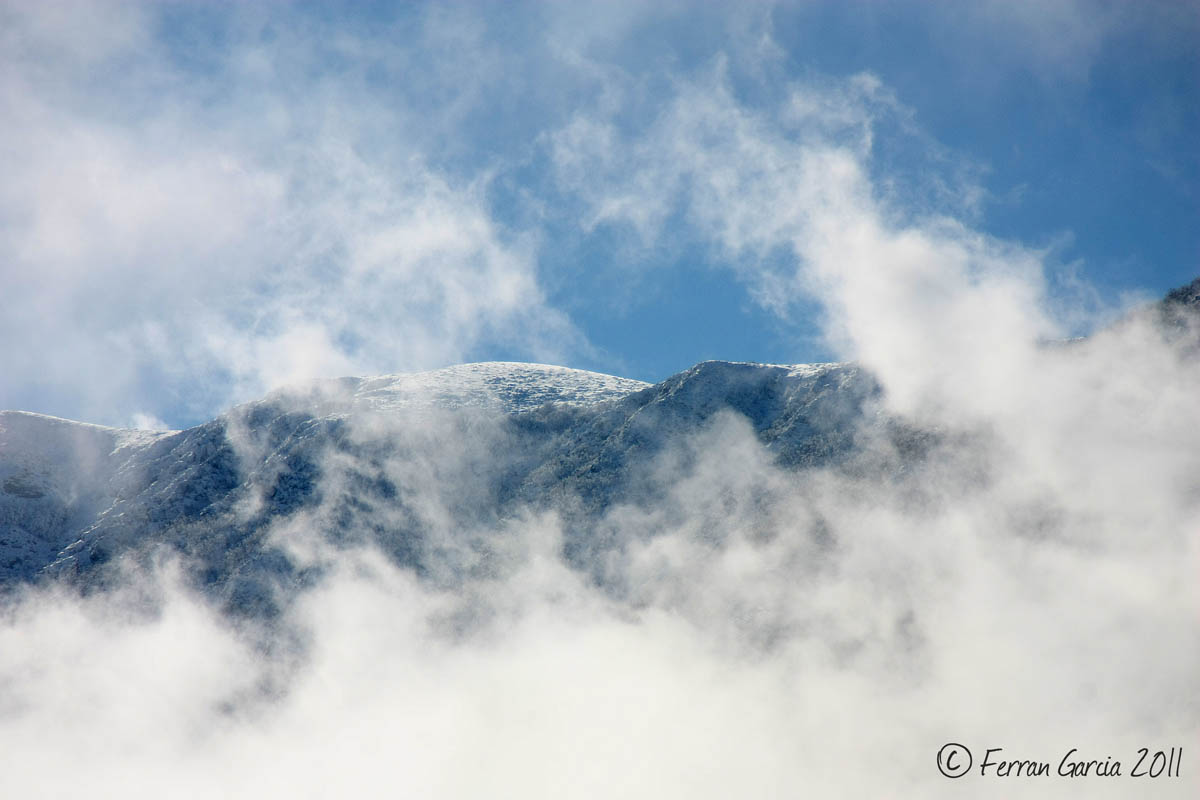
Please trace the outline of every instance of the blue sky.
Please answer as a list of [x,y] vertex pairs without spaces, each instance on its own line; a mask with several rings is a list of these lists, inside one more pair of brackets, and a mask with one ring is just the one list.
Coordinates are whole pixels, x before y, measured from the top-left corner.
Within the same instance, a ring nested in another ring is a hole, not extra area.
[[[1026,286],[1050,336],[1077,334],[1200,274],[1200,12],[1187,3],[758,3],[736,10],[715,4],[291,4],[8,4],[0,7],[0,163],[7,177],[0,199],[0,405],[111,424],[187,426],[281,383],[314,377],[413,370],[472,360],[535,359],[655,381],[706,358],[786,362],[872,357],[870,342],[896,333],[865,328],[859,298],[877,286],[923,298],[1003,280]],[[914,240],[952,266],[930,273],[894,267]],[[873,230],[870,248],[846,231]]]

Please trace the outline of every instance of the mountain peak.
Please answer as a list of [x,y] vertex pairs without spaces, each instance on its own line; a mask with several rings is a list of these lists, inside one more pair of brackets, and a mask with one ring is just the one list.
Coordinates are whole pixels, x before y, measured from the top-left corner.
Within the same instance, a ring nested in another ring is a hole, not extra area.
[[561,366],[518,362],[476,362],[421,372],[349,379],[354,404],[384,411],[416,406],[436,406],[444,408],[476,407],[509,411],[524,411],[549,403],[587,405],[620,398],[650,386],[641,381]]

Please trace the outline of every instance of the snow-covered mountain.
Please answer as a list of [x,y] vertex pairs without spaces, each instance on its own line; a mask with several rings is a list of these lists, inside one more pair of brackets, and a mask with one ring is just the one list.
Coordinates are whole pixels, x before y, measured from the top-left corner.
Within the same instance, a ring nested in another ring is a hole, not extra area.
[[[399,563],[431,573],[454,567],[438,561],[446,538],[470,538],[498,526],[517,509],[555,509],[569,520],[568,550],[580,565],[603,544],[592,539],[592,523],[614,503],[648,501],[646,471],[657,453],[722,412],[743,416],[782,465],[803,466],[844,458],[877,387],[857,366],[843,364],[789,366],[704,362],[657,385],[561,367],[511,363],[468,364],[424,373],[326,381],[278,392],[186,431],[168,432],[118,430],[21,412],[0,412],[0,580],[10,584],[55,576],[89,585],[103,582],[117,564],[165,550],[183,554],[196,582],[237,609],[270,611],[282,589],[305,578],[281,546],[279,528],[297,518],[336,546],[371,540]],[[449,518],[422,507],[430,496],[440,497]]]
[[126,479],[139,471],[148,448],[171,434],[159,432],[110,428],[19,411],[0,411],[0,582],[30,578],[56,558],[59,552],[93,524],[114,501]]
[[[876,381],[856,364],[774,365],[706,361],[655,385],[562,367],[514,363],[469,364],[416,374],[332,380],[281,390],[186,431],[156,432],[112,429],[22,412],[0,412],[0,586],[60,578],[87,587],[103,586],[126,562],[179,554],[194,584],[231,610],[270,615],[312,579],[320,564],[295,559],[295,540],[314,534],[324,547],[377,546],[393,561],[434,580],[452,581],[465,571],[486,569],[492,540],[515,515],[551,512],[562,522],[566,561],[580,570],[596,570],[619,544],[606,534],[604,516],[619,508],[653,509],[669,491],[656,467],[665,458],[687,461],[687,442],[720,422],[748,427],[776,465],[791,472],[824,466],[898,474],[917,466],[942,433],[920,429],[881,412]],[[1151,308],[1167,331],[1186,329],[1200,293],[1200,280]]]

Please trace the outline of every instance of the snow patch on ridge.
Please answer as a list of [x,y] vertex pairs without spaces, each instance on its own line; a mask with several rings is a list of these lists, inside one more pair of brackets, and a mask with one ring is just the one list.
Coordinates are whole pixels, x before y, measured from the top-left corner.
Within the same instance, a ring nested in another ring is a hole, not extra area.
[[621,398],[651,386],[647,382],[559,366],[510,362],[481,362],[423,372],[358,379],[353,394],[354,403],[383,411],[419,406],[437,406],[443,408],[477,407],[517,412],[529,410],[547,403],[556,403],[580,406]]

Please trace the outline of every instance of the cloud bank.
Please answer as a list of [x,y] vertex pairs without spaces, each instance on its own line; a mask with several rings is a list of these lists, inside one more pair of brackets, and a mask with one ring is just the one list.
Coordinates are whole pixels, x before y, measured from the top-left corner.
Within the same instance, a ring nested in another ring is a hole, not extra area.
[[[726,412],[672,445],[636,476],[641,490],[609,510],[595,527],[608,543],[583,570],[563,559],[564,521],[553,505],[496,519],[461,511],[480,499],[481,478],[506,448],[483,419],[466,440],[426,418],[362,417],[347,435],[369,442],[402,441],[382,466],[421,521],[425,570],[402,569],[369,547],[327,543],[335,504],[278,520],[276,538],[326,574],[271,630],[223,618],[165,567],[88,598],[43,588],[8,606],[0,629],[4,748],[12,757],[0,783],[22,797],[71,794],[86,783],[97,796],[311,795],[536,796],[726,796],[731,793],[948,796],[963,789],[936,772],[934,754],[947,740],[1055,763],[1073,746],[1087,759],[1118,759],[1128,777],[1139,748],[1189,747],[1198,728],[1194,694],[1200,635],[1196,627],[1197,503],[1193,398],[1200,374],[1152,329],[1134,324],[1082,345],[1035,351],[1018,376],[1040,405],[993,403],[943,427],[926,459],[899,461],[887,441],[865,439],[858,458],[836,467],[798,471],[778,467],[742,417]],[[973,796],[1129,796],[1134,778],[1005,780],[967,776]],[[326,497],[361,466],[330,451],[320,464]],[[1185,765],[1183,778],[1146,784],[1149,796],[1185,797],[1196,789]],[[397,524],[383,508],[360,515],[361,526]]]

